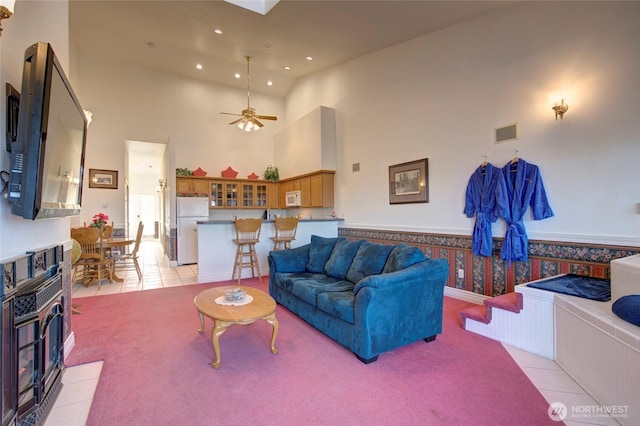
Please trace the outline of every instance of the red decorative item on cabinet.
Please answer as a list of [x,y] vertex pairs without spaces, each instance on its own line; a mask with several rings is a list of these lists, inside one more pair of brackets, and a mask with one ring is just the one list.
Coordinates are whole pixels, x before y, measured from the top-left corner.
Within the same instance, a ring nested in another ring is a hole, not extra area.
[[247,176],[248,179],[253,180],[257,180],[259,177],[259,175],[258,175],[253,172],[251,174]]
[[237,176],[238,172],[231,168],[231,166],[229,166],[229,167],[221,172],[222,176],[226,178],[234,178]]
[[195,170],[193,170],[192,175],[195,176],[199,177],[203,177],[207,175],[207,172],[202,169],[199,167]]

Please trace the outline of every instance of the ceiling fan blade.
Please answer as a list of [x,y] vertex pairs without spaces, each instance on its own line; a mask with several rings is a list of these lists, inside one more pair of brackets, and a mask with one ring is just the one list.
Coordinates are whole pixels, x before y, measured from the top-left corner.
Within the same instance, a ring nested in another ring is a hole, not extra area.
[[260,128],[264,126],[263,124],[256,119],[254,118],[252,121],[254,125],[256,125]]
[[278,117],[274,116],[256,115],[256,117],[261,119],[268,120],[277,120],[277,118]]
[[238,119],[229,123],[229,125],[233,125],[238,123],[243,120],[243,118],[239,118],[241,119]]
[[242,114],[232,113],[224,112],[220,112],[220,114],[231,115],[238,116],[242,116]]

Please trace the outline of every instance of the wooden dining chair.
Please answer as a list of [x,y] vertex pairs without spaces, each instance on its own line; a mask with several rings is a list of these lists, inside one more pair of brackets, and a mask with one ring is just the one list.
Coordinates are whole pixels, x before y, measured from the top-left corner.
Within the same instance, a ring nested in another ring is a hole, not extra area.
[[291,242],[295,240],[295,238],[298,222],[298,217],[288,217],[286,218],[276,218],[274,222],[275,234],[272,238],[274,244],[273,249],[275,251],[282,249],[291,249]]
[[[107,278],[111,281],[113,270],[113,260],[107,257],[102,246],[102,231],[98,228],[75,228],[71,230],[71,238],[75,240],[80,244],[81,250],[80,256],[74,267],[74,280],[79,278],[83,285],[89,287],[97,280],[99,290],[103,278]],[[77,272],[80,271],[81,275],[78,277]]]
[[102,232],[103,234],[103,239],[106,239],[112,237],[114,228],[114,225],[112,221],[111,224],[105,225]]
[[140,280],[142,279],[142,274],[140,266],[138,260],[138,252],[140,247],[140,243],[142,238],[144,225],[141,220],[138,225],[136,237],[133,248],[129,253],[120,253],[122,254],[111,256],[115,264],[115,269],[124,269],[134,267]]
[[259,280],[261,281],[261,274],[255,246],[259,241],[262,222],[262,218],[256,219],[249,219],[236,219],[234,224],[236,238],[232,240],[237,246],[234,266],[232,276],[233,280],[238,270],[238,284],[240,284],[243,268],[251,268],[252,277],[255,277],[255,270],[257,270]]

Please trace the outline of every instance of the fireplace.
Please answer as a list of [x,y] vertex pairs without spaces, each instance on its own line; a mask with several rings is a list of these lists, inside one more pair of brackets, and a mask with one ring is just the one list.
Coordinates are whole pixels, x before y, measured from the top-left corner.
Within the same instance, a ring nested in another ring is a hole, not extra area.
[[1,373],[2,395],[2,426],[15,425],[26,426],[43,424],[62,386],[61,379],[64,368],[63,357],[63,338],[64,308],[62,292],[62,247],[56,246],[51,248],[27,254],[0,265],[3,271],[2,318],[2,369]]

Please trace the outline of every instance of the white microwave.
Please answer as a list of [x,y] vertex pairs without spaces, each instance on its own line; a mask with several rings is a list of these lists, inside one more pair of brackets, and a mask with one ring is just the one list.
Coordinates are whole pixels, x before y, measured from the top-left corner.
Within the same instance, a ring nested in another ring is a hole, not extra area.
[[297,190],[299,191],[290,191],[286,192],[286,206],[289,207],[297,207],[301,206],[301,191]]

